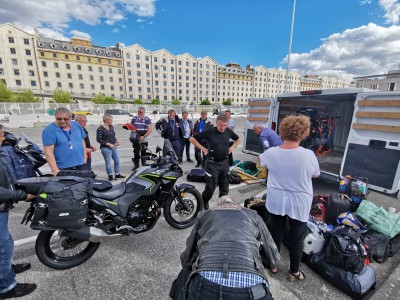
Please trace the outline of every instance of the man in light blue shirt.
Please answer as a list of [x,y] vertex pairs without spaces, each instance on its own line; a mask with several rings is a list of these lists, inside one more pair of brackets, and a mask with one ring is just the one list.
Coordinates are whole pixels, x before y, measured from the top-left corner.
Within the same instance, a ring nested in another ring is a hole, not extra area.
[[87,170],[86,161],[87,163],[86,145],[84,139],[86,136],[81,125],[76,122],[71,122],[72,114],[67,108],[57,108],[55,112],[55,121],[46,126],[42,133],[42,140],[44,148],[44,154],[54,176],[58,174],[60,170],[70,169],[83,170]]
[[279,146],[283,144],[283,141],[281,137],[273,130],[269,128],[264,128],[263,125],[259,124],[254,124],[253,129],[254,133],[258,136],[260,137],[264,151],[268,149],[269,148]]
[[193,134],[193,125],[192,121],[188,119],[188,112],[186,111],[182,111],[182,120],[184,127],[184,134],[182,142],[183,144],[181,148],[182,150],[182,156],[185,149],[186,149],[186,153],[187,161],[189,162],[193,162],[190,157],[190,147],[191,143],[190,143],[189,139]]

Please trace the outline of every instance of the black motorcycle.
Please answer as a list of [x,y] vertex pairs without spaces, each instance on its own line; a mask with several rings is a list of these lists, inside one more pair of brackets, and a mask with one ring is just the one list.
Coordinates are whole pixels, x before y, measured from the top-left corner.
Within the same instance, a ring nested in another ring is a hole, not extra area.
[[[152,164],[140,167],[123,182],[119,183],[104,191],[98,191],[94,189],[88,193],[88,212],[82,227],[75,230],[67,228],[46,228],[46,216],[42,220],[42,228],[30,227],[41,230],[35,243],[35,251],[40,261],[47,266],[56,269],[66,269],[74,267],[88,260],[96,251],[103,240],[120,236],[137,234],[152,229],[160,217],[162,207],[165,219],[170,226],[179,229],[187,228],[193,225],[198,213],[203,207],[202,197],[193,185],[187,184],[174,185],[178,178],[184,175],[172,151],[167,151],[167,155],[161,156],[161,148],[157,147],[156,154],[149,153]],[[46,182],[54,179],[44,177],[23,179],[17,182],[17,186],[29,192],[34,191],[39,191]],[[39,209],[39,205],[46,206],[46,203],[35,201],[27,211],[22,221],[26,223],[35,218],[35,214]],[[44,208],[50,210],[50,206]]]

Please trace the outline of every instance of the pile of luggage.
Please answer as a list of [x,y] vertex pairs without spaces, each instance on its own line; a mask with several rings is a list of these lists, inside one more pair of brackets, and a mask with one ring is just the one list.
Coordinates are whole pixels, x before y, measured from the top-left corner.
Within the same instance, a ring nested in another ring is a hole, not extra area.
[[400,214],[391,213],[367,200],[368,188],[366,178],[354,178],[347,176],[341,180],[339,187],[339,193],[334,193],[329,196],[315,196],[313,202],[304,242],[304,260],[308,266],[325,279],[350,296],[356,299],[361,299],[371,290],[375,287],[376,281],[375,270],[370,266],[371,262],[383,263],[387,258],[396,254],[400,247]]
[[[318,195],[314,197],[307,228],[304,236],[303,261],[318,274],[342,291],[355,299],[362,299],[367,293],[375,288],[376,280],[375,272],[370,263],[382,263],[400,251],[400,214],[391,213],[367,200],[368,190],[367,179],[347,176],[340,181],[339,191],[328,196]],[[268,226],[270,225],[269,214],[265,207],[265,196],[246,199],[243,206],[256,210]],[[282,242],[288,246],[287,234]]]

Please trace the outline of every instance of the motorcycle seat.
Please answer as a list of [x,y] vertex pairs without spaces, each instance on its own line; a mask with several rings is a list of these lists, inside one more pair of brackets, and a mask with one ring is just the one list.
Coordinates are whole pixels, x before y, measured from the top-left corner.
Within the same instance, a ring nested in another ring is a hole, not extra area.
[[108,190],[104,191],[97,191],[93,190],[91,194],[96,197],[107,200],[113,200],[119,197],[125,193],[125,182],[121,182],[121,183],[114,185],[113,186],[113,187]]

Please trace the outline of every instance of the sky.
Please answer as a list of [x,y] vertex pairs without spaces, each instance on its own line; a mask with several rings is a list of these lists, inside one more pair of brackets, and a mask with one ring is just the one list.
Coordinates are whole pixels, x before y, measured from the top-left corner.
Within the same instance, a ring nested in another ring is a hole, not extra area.
[[[243,67],[250,65],[286,69],[294,0],[56,0],[0,0],[0,23],[11,23],[32,33],[35,27],[44,35],[57,39],[68,39],[74,36],[90,38],[93,44],[99,46],[111,46],[121,42],[127,45],[138,44],[152,52],[163,48],[175,55],[188,53],[196,58],[208,56],[223,65],[232,62],[238,63]],[[390,70],[400,69],[400,0],[296,0],[294,25],[290,63],[290,70],[296,70],[303,74],[323,75],[349,79],[359,76],[383,74]]]

